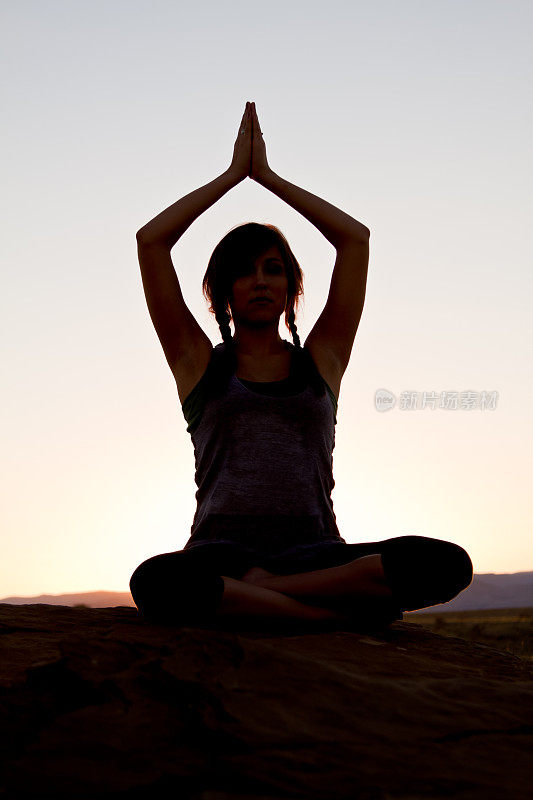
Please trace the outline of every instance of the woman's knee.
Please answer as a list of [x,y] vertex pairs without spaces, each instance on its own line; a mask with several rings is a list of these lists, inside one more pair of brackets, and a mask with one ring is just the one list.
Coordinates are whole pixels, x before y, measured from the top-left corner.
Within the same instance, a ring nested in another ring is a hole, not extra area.
[[412,610],[448,602],[469,586],[473,578],[473,565],[467,552],[457,544],[443,540],[413,535],[388,540],[382,556],[383,567],[394,594],[399,600],[404,610]]
[[215,611],[221,601],[224,588],[224,581],[212,568],[195,560],[182,551],[154,556],[140,564],[130,578],[130,591],[139,611],[148,619],[175,622],[202,621]]
[[146,600],[152,595],[160,577],[160,570],[158,570],[158,556],[146,560],[137,567],[131,576],[129,584],[131,594],[135,603],[141,612],[144,608]]

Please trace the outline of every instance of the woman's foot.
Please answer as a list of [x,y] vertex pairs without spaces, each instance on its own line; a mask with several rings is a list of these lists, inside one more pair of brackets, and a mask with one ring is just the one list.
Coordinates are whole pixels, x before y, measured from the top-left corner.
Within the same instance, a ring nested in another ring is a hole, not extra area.
[[256,584],[265,578],[271,577],[275,577],[275,574],[267,571],[257,566],[252,566],[240,579],[241,581],[252,584]]

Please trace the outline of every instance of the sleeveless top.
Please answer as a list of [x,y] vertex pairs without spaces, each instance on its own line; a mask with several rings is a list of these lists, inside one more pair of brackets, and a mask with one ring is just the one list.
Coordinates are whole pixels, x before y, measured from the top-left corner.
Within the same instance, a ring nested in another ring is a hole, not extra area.
[[237,378],[233,372],[224,391],[213,391],[214,366],[225,356],[226,346],[222,343],[213,348],[209,364],[203,376],[182,404],[182,409],[194,447],[197,508],[191,528],[191,535],[184,549],[220,542],[238,544],[247,551],[266,556],[312,553],[334,543],[345,543],[338,531],[331,496],[333,487],[332,458],[335,441],[337,401],[331,389],[319,373],[309,351],[286,342],[291,351],[291,371],[289,377],[280,381],[258,383]]

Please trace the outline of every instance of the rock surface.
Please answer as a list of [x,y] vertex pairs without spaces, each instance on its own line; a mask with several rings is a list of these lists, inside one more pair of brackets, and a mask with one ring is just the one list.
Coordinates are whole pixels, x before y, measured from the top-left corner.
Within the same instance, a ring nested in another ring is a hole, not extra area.
[[421,800],[448,797],[460,800],[524,800],[531,797],[531,748],[533,728],[533,674],[528,660],[452,637],[442,637],[402,620],[379,632],[288,629],[282,632],[216,626],[183,628],[146,623],[133,608],[90,609],[43,605],[4,605],[0,605],[1,786],[0,798],[123,798],[173,797],[188,800],[270,800],[274,798],[316,800]]

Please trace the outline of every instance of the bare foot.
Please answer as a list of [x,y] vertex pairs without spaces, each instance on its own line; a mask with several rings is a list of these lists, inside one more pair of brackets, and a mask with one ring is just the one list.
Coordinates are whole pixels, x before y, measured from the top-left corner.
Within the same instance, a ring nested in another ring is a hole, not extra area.
[[252,584],[256,584],[260,583],[262,579],[270,577],[275,577],[275,574],[267,571],[257,566],[252,566],[240,579],[241,581]]

